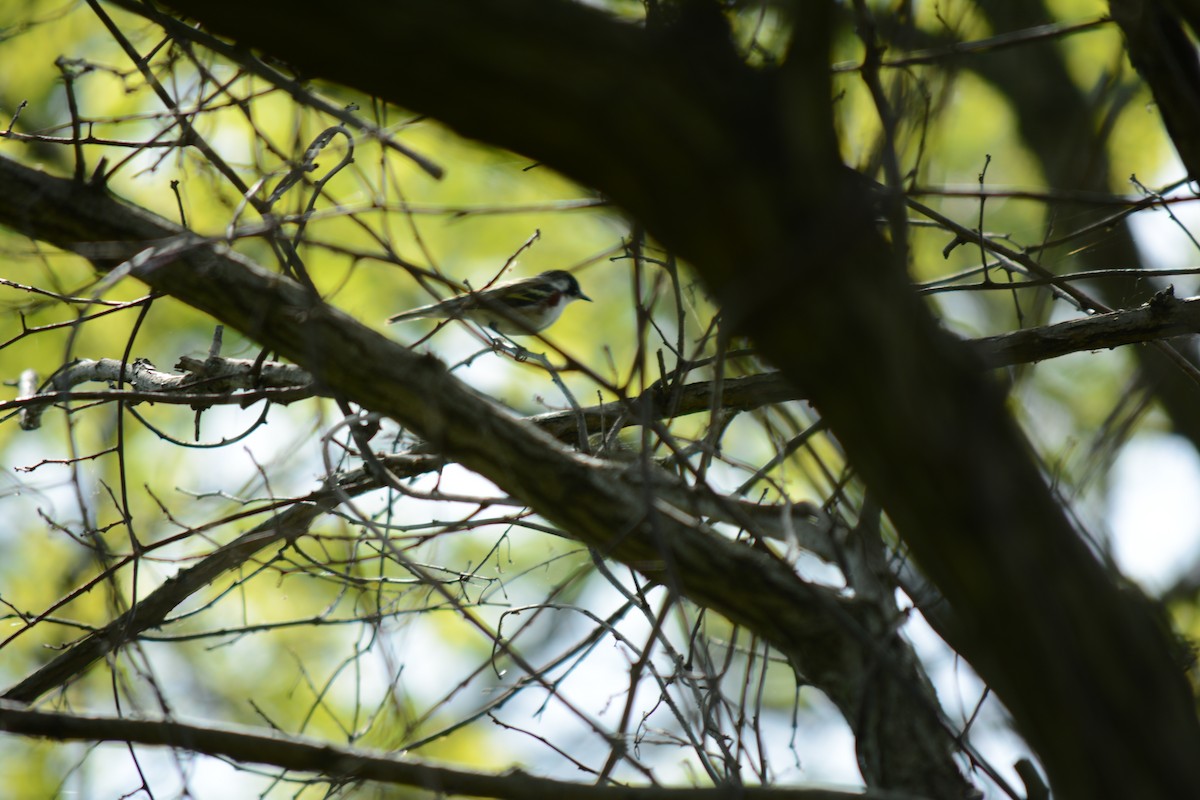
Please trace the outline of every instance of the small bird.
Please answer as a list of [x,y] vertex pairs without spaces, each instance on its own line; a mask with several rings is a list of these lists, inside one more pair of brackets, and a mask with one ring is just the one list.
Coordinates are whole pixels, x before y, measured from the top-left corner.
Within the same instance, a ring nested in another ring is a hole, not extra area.
[[520,336],[534,334],[546,328],[558,319],[566,305],[577,299],[592,302],[581,290],[575,277],[564,270],[550,270],[533,277],[500,284],[488,289],[459,295],[434,304],[420,307],[394,315],[387,320],[388,324],[420,318],[443,318],[468,320],[505,336]]

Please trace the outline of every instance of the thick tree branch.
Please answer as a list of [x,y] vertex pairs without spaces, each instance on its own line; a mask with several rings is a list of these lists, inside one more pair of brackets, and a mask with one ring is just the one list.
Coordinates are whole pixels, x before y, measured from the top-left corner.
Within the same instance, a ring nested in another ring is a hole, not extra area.
[[247,763],[265,764],[304,774],[315,773],[342,780],[368,780],[424,789],[442,795],[503,798],[515,800],[558,800],[565,797],[598,800],[838,800],[921,800],[912,794],[881,791],[854,793],[823,789],[800,789],[733,786],[708,788],[635,787],[573,783],[535,777],[517,770],[500,775],[451,769],[417,761],[413,758],[331,745],[297,737],[266,736],[242,730],[203,727],[162,720],[135,720],[116,717],[97,717],[32,710],[0,700],[0,730],[62,741],[117,742],[171,747]]
[[757,633],[792,659],[797,669],[835,702],[859,737],[864,772],[869,784],[901,787],[936,786],[943,796],[966,796],[970,790],[952,761],[955,743],[942,724],[931,690],[896,631],[898,626],[872,603],[839,597],[837,592],[803,583],[786,564],[765,553],[725,539],[682,510],[660,504],[650,488],[616,480],[606,463],[577,454],[455,379],[440,361],[408,350],[317,300],[296,284],[171,223],[68,180],[52,178],[0,159],[0,220],[29,235],[86,255],[124,251],[129,259],[120,267],[149,285],[201,309],[310,371],[314,379],[364,407],[393,417],[427,441],[434,450],[483,475],[576,538]]
[[[361,468],[336,476],[326,487],[313,491],[201,560],[166,580],[128,611],[78,641],[4,693],[2,698],[29,704],[53,690],[62,688],[100,659],[136,640],[142,633],[169,623],[169,615],[190,597],[209,586],[226,574],[236,571],[263,550],[278,543],[293,541],[308,532],[310,525],[320,515],[348,500],[385,487],[368,469]],[[706,516],[748,529],[753,536],[793,541],[832,564],[846,559],[840,542],[846,531],[836,531],[831,521],[809,503],[792,503],[785,506],[761,505],[718,497],[683,484],[677,477],[658,469],[648,471],[637,465],[616,464],[603,467],[611,481],[627,485],[640,494],[657,496],[680,512]],[[444,462],[439,455],[385,455],[380,461],[395,478],[405,480],[439,468]],[[26,620],[26,630],[41,621],[42,615]]]
[[1192,177],[1200,176],[1200,64],[1195,45],[1188,37],[1172,3],[1161,0],[1109,0],[1111,16],[1123,32],[1130,61],[1152,90],[1159,112],[1181,159]]
[[1170,638],[1147,608],[1119,589],[1077,535],[1047,489],[997,390],[979,374],[977,363],[938,329],[875,229],[870,199],[838,164],[828,75],[831,3],[803,4],[804,23],[792,25],[794,41],[780,69],[756,72],[741,64],[728,41],[711,26],[677,32],[637,28],[571,2],[504,0],[406,2],[371,8],[369,20],[348,10],[317,31],[308,22],[321,6],[277,0],[258,4],[256,16],[230,0],[169,0],[168,4],[248,46],[261,48],[307,72],[342,82],[439,118],[465,133],[523,152],[605,192],[699,270],[728,315],[790,379],[804,386],[922,565],[966,620],[957,645],[1005,702],[1022,732],[1042,757],[1057,793],[1074,798],[1187,795],[1200,781],[1200,734],[1191,693],[1178,671]]
[[[1044,46],[971,60],[969,66],[1009,98],[1014,107],[1023,142],[1039,162],[1052,194],[1058,195],[1051,218],[1060,222],[1069,219],[1072,230],[1058,236],[1059,246],[1040,250],[1037,263],[1057,274],[1066,270],[1096,272],[1114,264],[1137,268],[1142,258],[1125,214],[1115,217],[1088,195],[1107,192],[1122,176],[1114,176],[1112,126],[1117,110],[1136,99],[1134,79],[1110,81],[1103,89],[1080,86],[1071,76],[1066,47]],[[1200,450],[1200,415],[1195,414],[1198,376],[1193,347],[1158,346],[1136,350],[1141,382],[1156,394],[1175,431],[1186,437]],[[1156,288],[1133,269],[1089,284],[1086,294],[1072,294],[1084,309],[1117,308],[1148,300]],[[1015,30],[1042,23],[1051,12],[1042,0],[1015,3],[1008,0],[985,0],[976,6],[984,12],[993,30]],[[1034,305],[1035,312],[1049,313],[1049,303]],[[1103,247],[1088,246],[1103,240]]]
[[[137,640],[146,630],[157,629],[170,622],[169,615],[194,594],[214,584],[221,576],[240,570],[246,562],[273,545],[294,540],[307,533],[314,519],[347,500],[384,487],[365,467],[338,476],[335,483],[296,500],[286,508],[161,584],[130,610],[75,643],[3,694],[2,699],[29,704],[53,690],[63,688],[98,660]],[[728,523],[750,525],[754,535],[780,539],[798,538],[801,545],[833,564],[842,557],[832,525],[805,502],[783,506],[766,506],[705,496],[671,481],[673,477],[665,472],[651,488],[640,484],[641,469],[612,469],[613,480],[627,482],[641,490],[658,492],[677,508],[713,516]],[[408,479],[440,467],[443,462],[439,456],[388,455],[381,462],[397,479]],[[40,616],[26,621],[27,629],[41,621]]]
[[[22,409],[21,426],[25,431],[37,429],[44,406],[76,398],[69,390],[84,382],[129,383],[132,391],[113,391],[110,397],[135,402],[183,402],[200,409],[219,404],[245,404],[269,398],[275,402],[286,403],[313,396],[312,377],[293,365],[214,357],[203,360],[184,356],[177,366],[181,372],[161,371],[146,359],[138,359],[126,364],[111,358],[78,360],[59,369],[41,390],[20,392],[16,401],[10,404],[0,404],[0,414],[10,407]],[[235,394],[234,390],[251,390],[247,393]]]
[[971,341],[971,345],[983,362],[992,366],[1004,366],[1042,361],[1073,353],[1112,348],[1128,344],[1155,342],[1178,336],[1200,334],[1200,298],[1176,299],[1171,291],[1163,291],[1147,303],[1132,309],[1120,310],[1065,322],[1031,328]]

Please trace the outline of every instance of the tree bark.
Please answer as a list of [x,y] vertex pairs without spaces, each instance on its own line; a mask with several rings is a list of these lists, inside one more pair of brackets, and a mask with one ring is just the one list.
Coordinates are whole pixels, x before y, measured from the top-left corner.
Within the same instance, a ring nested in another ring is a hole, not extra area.
[[[167,5],[240,42],[291,63],[305,73],[337,81],[438,118],[465,134],[522,152],[606,193],[694,266],[723,306],[726,317],[810,395],[909,547],[963,620],[957,645],[1012,712],[1017,727],[1041,757],[1056,793],[1063,798],[1182,797],[1200,785],[1200,727],[1165,625],[1134,592],[1121,591],[1075,532],[1047,487],[999,392],[964,346],[944,333],[912,290],[901,262],[877,230],[866,191],[838,163],[828,76],[831,3],[796,4],[791,51],[779,69],[752,70],[739,60],[725,32],[700,5],[674,29],[640,28],[583,6],[548,0],[441,0],[343,8],[334,16],[320,3],[264,0],[253,8],[227,0],[168,0]],[[811,597],[759,577],[760,616],[741,619],[718,583],[687,584],[694,597],[746,624],[761,626],[777,644],[798,632],[780,627],[778,614],[808,606],[802,626],[824,630]],[[486,475],[498,469],[433,408],[421,407],[405,388],[382,382],[354,399],[401,416],[418,415],[428,436]],[[538,482],[524,469],[511,475],[505,487],[569,529],[627,530],[630,519],[580,519],[556,492],[562,481]],[[612,545],[625,558],[672,562],[675,574],[710,580],[703,565],[653,539],[625,536]],[[327,316],[291,308],[274,315],[272,324],[307,315],[291,332],[315,344],[334,329]],[[236,293],[212,312],[275,347],[278,335],[247,318]],[[181,274],[143,278],[207,309]],[[315,351],[301,339],[283,351],[308,368]],[[352,381],[343,364],[323,364],[327,380]],[[744,561],[745,574],[772,574],[762,561]],[[429,385],[445,384],[434,370]]]
[[[105,251],[109,268],[113,251],[126,251],[131,277],[202,310],[300,365],[320,384],[362,407],[394,418],[426,441],[430,449],[484,476],[605,557],[622,562],[702,606],[752,630],[789,657],[801,677],[829,695],[854,732],[863,776],[867,784],[951,799],[974,794],[953,759],[959,744],[943,721],[931,686],[899,632],[899,621],[880,604],[802,581],[784,561],[716,534],[687,509],[658,496],[650,484],[624,478],[623,469],[641,471],[638,462],[624,467],[581,455],[458,381],[439,360],[406,349],[322,302],[294,282],[145,211],[127,206],[101,191],[0,160],[0,221],[39,239],[83,254]],[[143,612],[130,613],[125,627],[108,629],[127,632],[152,623],[180,602],[201,576],[212,576],[263,544],[304,531],[290,519],[265,522],[261,538],[243,539],[184,575]],[[105,654],[113,644],[101,631],[6,693],[6,697],[29,702]],[[497,649],[525,670],[527,662],[500,640]],[[311,508],[296,509],[303,523],[323,505],[316,498]]]

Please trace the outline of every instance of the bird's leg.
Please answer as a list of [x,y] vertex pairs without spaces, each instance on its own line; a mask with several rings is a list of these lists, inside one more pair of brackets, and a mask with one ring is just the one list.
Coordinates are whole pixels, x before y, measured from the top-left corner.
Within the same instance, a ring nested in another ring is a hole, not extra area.
[[507,354],[518,361],[525,361],[528,352],[521,346],[502,334],[498,334],[490,338],[491,345],[493,352]]
[[493,338],[493,344],[496,349],[505,351],[518,362],[523,362],[528,360],[534,354],[505,334],[493,329],[498,338]]

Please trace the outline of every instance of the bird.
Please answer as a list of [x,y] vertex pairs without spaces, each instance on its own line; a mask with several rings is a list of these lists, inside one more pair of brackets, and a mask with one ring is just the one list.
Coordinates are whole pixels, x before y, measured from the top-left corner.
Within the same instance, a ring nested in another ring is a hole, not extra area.
[[440,302],[416,308],[394,315],[387,320],[388,324],[423,318],[465,319],[505,336],[527,336],[542,331],[558,319],[566,305],[575,300],[593,301],[581,291],[577,278],[563,270],[551,270],[532,277],[504,283],[481,291],[462,294]]

